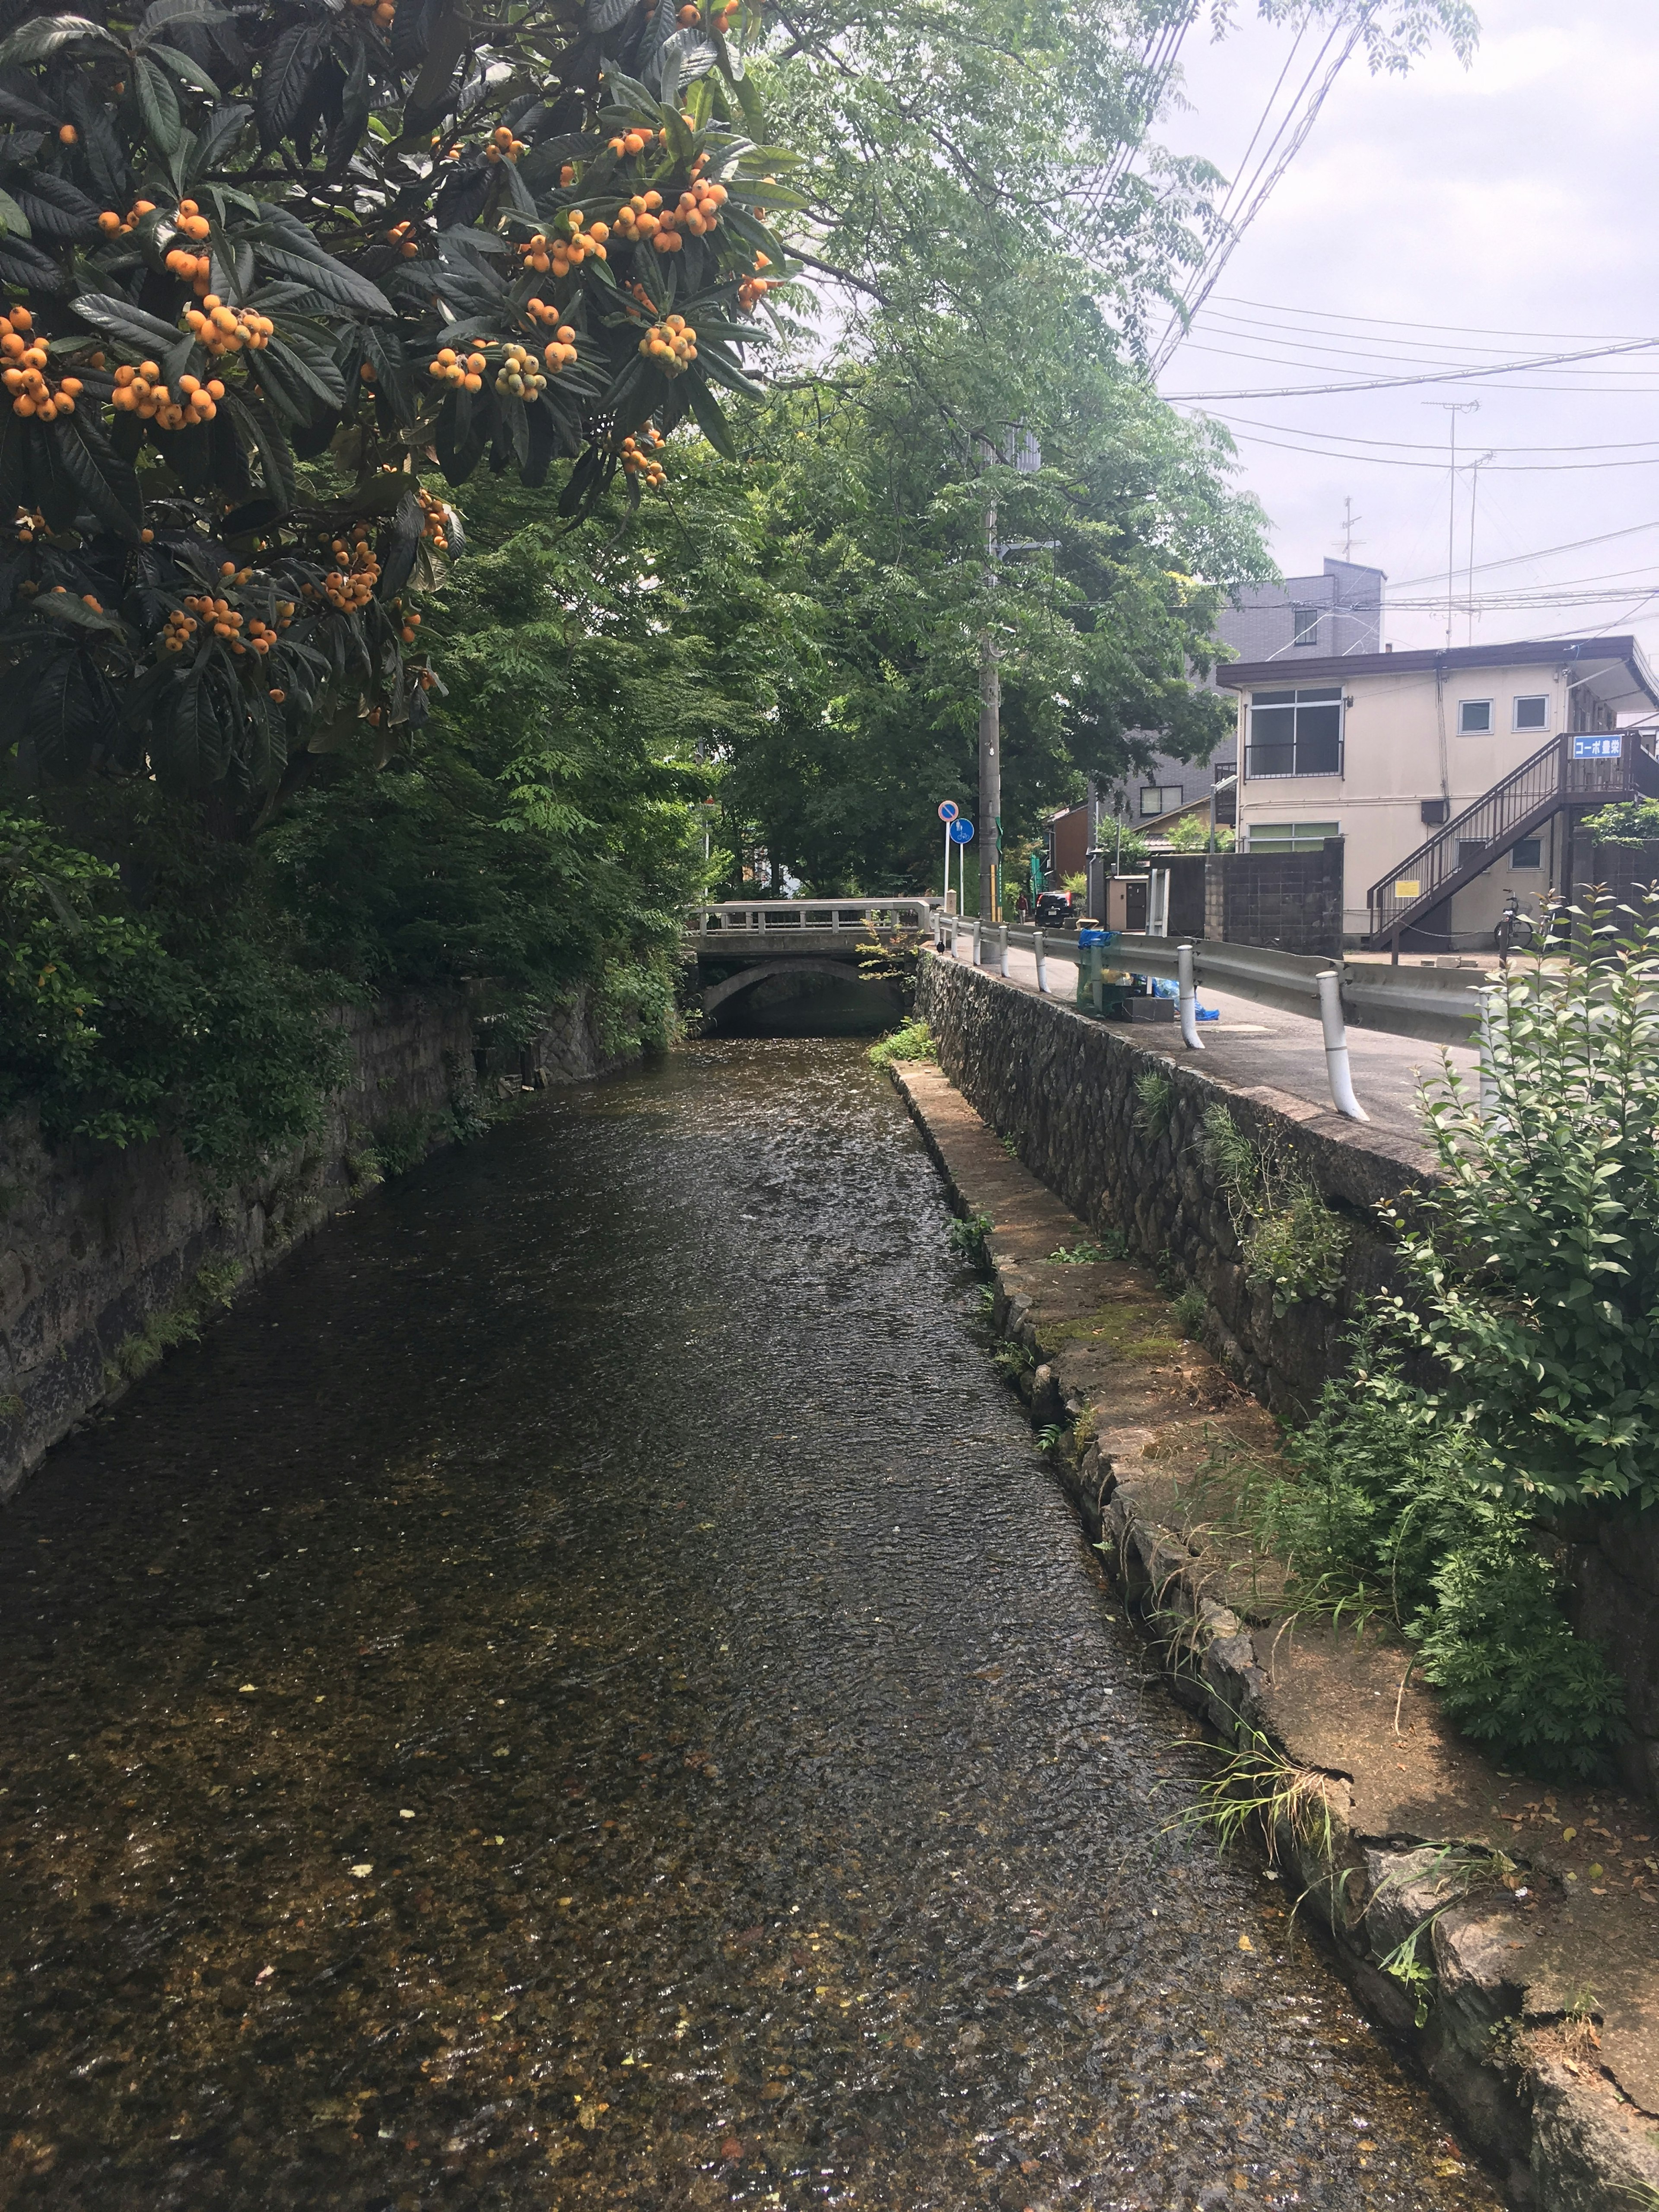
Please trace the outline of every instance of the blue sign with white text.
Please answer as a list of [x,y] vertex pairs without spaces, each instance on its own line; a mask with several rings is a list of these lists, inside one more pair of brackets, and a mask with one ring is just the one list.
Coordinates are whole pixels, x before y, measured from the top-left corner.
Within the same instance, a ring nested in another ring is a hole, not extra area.
[[1620,758],[1622,750],[1622,737],[1617,733],[1593,735],[1574,735],[1572,741],[1572,758],[1576,761]]

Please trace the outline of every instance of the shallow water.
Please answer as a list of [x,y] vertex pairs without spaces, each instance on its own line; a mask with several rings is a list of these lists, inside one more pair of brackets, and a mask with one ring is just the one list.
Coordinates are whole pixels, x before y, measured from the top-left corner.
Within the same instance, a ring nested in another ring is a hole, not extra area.
[[1498,2202],[1300,1935],[1288,1942],[1281,1892],[1167,1833],[1199,1765],[974,1332],[978,1285],[949,1254],[938,1180],[891,1092],[850,1043],[711,1043],[638,1077],[568,1095],[368,1201],[46,1468],[4,1519],[0,1576],[0,2204],[34,2208],[783,2206],[915,2212],[1247,2203],[1470,2211]]

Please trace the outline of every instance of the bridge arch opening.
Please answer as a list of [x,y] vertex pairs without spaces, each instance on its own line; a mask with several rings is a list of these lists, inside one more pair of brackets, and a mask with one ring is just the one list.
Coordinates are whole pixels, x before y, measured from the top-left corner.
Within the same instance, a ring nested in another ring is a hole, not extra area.
[[903,1017],[903,1006],[898,989],[891,983],[865,979],[848,961],[802,957],[764,959],[706,981],[702,994],[706,1025],[712,1034],[759,1036],[876,1035],[896,1025]]

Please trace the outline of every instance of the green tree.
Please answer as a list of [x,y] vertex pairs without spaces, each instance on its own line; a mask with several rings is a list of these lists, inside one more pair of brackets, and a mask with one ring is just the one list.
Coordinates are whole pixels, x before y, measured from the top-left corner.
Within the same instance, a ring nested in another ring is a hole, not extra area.
[[214,793],[222,818],[247,823],[294,756],[315,744],[384,761],[422,720],[432,678],[409,596],[436,585],[452,521],[436,477],[462,484],[484,458],[538,485],[561,456],[561,507],[579,513],[621,474],[631,495],[661,479],[660,443],[682,420],[730,449],[716,387],[754,392],[743,358],[762,331],[750,315],[783,258],[770,219],[795,197],[776,177],[793,157],[755,142],[759,110],[744,75],[735,7],[596,0],[589,9],[467,12],[454,0],[276,0],[230,10],[207,0],[117,1],[88,15],[28,15],[0,43],[0,280],[10,299],[0,326],[9,407],[0,419],[0,495],[22,518],[0,562],[0,653],[14,706],[7,739],[25,788],[100,769]]

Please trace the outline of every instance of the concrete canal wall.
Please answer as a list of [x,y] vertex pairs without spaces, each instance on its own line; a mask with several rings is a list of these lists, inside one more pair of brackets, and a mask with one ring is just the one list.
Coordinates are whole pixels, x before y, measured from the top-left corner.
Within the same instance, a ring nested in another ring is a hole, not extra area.
[[122,1149],[82,1143],[50,1147],[27,1109],[0,1121],[0,1498],[6,1498],[80,1418],[115,1399],[173,1342],[189,1335],[246,1280],[275,1262],[352,1194],[418,1161],[477,1122],[487,1089],[575,1081],[616,1066],[598,1039],[586,1000],[574,997],[503,1076],[480,1080],[476,1061],[486,1058],[467,999],[459,994],[341,1010],[352,1056],[349,1082],[329,1103],[322,1127],[306,1146],[232,1189],[213,1189],[169,1138]]

